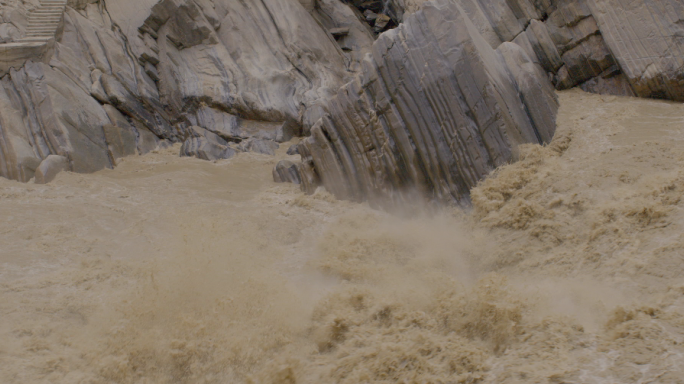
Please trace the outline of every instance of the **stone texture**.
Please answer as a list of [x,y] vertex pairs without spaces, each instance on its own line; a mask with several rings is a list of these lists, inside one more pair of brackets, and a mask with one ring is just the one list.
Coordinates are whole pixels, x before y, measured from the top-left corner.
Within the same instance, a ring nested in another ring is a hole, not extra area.
[[80,12],[68,7],[63,17],[64,25],[58,32],[57,39],[45,54],[32,55],[21,67],[11,69],[0,81],[1,135],[0,172],[3,176],[24,181],[31,178],[38,164],[50,155],[60,155],[69,159],[70,169],[76,172],[93,172],[103,168],[112,167],[116,158],[157,148],[160,137],[174,141],[179,134],[168,122],[156,85],[143,71],[137,60],[130,55],[124,38],[96,4],[83,4]]
[[267,0],[255,2],[217,2],[213,8],[197,1],[164,0],[153,7],[141,30],[155,37],[159,50],[159,88],[172,111],[177,113],[192,111],[194,102],[199,107],[201,103],[247,119],[278,122],[291,118],[299,121],[306,120],[307,110],[322,98],[334,92],[342,83],[345,76],[346,58],[335,41],[296,0]]
[[47,43],[43,42],[34,42],[30,43],[14,43],[0,44],[0,76],[4,76],[6,74],[12,69],[21,69],[27,60],[32,59],[39,61],[47,54],[49,47]]
[[[684,100],[683,57],[684,16],[680,0],[461,0],[270,0],[248,1],[206,0],[70,0],[52,40],[42,43],[16,43],[26,35],[31,12],[40,2],[9,0],[0,13],[0,41],[11,42],[0,46],[0,175],[22,181],[30,180],[39,164],[51,154],[67,157],[71,171],[90,172],[113,166],[117,157],[150,151],[174,141],[183,141],[186,153],[203,158],[227,157],[231,147],[271,154],[280,142],[299,135],[309,136],[297,149],[303,162],[295,164],[303,189],[310,193],[321,183],[340,197],[354,199],[396,197],[397,191],[418,190],[440,200],[464,202],[470,187],[499,164],[515,160],[517,143],[547,141],[552,137],[556,104],[551,90],[578,86],[591,92]],[[384,18],[390,30],[377,35],[372,27]]]
[[182,156],[192,156],[206,160],[212,160],[227,159],[232,157],[237,153],[234,149],[229,147],[227,142],[217,135],[201,127],[193,126],[188,131],[189,135],[184,141],[180,152]]
[[271,140],[265,139],[254,138],[246,141],[240,144],[239,149],[240,149],[246,152],[252,152],[266,155],[275,156],[275,151],[279,148],[278,144]]
[[35,184],[44,184],[48,183],[54,179],[59,172],[65,171],[69,169],[69,163],[67,158],[63,156],[55,155],[50,155],[44,159],[37,168],[35,172]]
[[106,142],[108,146],[110,158],[113,160],[127,156],[136,154],[137,150],[136,135],[132,129],[107,124],[103,126],[104,133]]
[[291,120],[287,120],[281,125],[277,128],[275,138],[276,143],[283,143],[289,141],[295,137],[301,136],[302,132],[301,125],[297,121]]
[[299,171],[296,165],[292,162],[288,160],[280,160],[276,166],[273,171],[273,177],[275,182],[280,183],[287,182],[296,184],[300,184],[301,180],[299,175]]
[[636,95],[643,97],[661,98],[680,101],[684,101],[684,3],[679,0],[589,0],[593,15],[597,19],[603,38],[632,87]]
[[288,149],[286,153],[288,155],[295,155],[299,154],[298,148],[298,144],[292,144]]
[[[408,17],[402,25],[381,35],[373,46],[372,57],[363,62],[363,73],[342,88],[327,105],[327,114],[311,128],[311,137],[298,146],[303,161],[316,171],[324,186],[337,197],[356,200],[391,197],[400,190],[417,190],[441,201],[467,202],[469,189],[491,170],[516,158],[518,144],[548,140],[554,134],[557,103],[545,73],[534,64],[520,48],[510,49],[507,55],[511,64],[522,67],[512,76],[501,52],[493,50],[470,21],[461,7],[449,0],[427,2],[421,10]],[[538,106],[525,102],[541,102]],[[303,179],[308,170],[301,170]],[[540,113],[530,113],[537,107]]]
[[[345,63],[347,70],[356,71],[360,69],[360,63],[364,56],[369,52],[374,39],[373,33],[367,23],[361,21],[362,16],[352,7],[338,0],[316,0],[316,7],[311,7],[310,12],[314,19],[329,32],[330,32],[345,59]],[[339,34],[340,31],[346,31],[346,34]]]

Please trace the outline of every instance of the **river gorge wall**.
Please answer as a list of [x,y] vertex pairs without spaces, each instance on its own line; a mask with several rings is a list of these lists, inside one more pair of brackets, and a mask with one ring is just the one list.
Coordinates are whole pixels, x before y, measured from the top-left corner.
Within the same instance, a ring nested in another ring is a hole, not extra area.
[[[307,136],[296,148],[303,161],[293,165],[294,178],[309,194],[322,184],[338,198],[355,200],[397,198],[416,192],[439,200],[467,204],[470,188],[496,167],[516,160],[519,143],[547,143],[554,134],[557,103],[553,90],[577,87],[596,93],[684,101],[684,5],[677,1],[565,0],[446,0],[420,1],[262,0],[250,2],[213,0],[69,1],[53,36],[39,42],[28,39],[36,32],[31,21],[47,3],[12,0],[2,7],[0,76],[0,176],[28,182],[50,155],[62,156],[71,172],[90,172],[115,166],[118,158],[183,142],[182,154],[212,160],[230,157],[241,151],[270,152],[293,135]],[[379,29],[378,15],[385,15],[389,21]]]

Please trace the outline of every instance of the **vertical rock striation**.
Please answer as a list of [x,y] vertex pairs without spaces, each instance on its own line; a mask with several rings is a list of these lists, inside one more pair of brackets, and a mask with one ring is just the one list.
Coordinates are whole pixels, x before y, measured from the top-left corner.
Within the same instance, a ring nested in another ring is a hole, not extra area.
[[34,176],[36,166],[52,154],[67,158],[69,170],[77,172],[92,172],[115,165],[115,158],[140,151],[144,152],[155,148],[160,139],[175,140],[178,132],[170,125],[154,81],[144,72],[133,57],[125,39],[107,17],[101,5],[87,3],[82,11],[67,8],[50,56],[39,62],[28,60],[22,67],[12,68],[0,81],[0,175],[25,182]]
[[[311,137],[300,144],[299,151],[304,161],[300,166],[301,180],[314,180],[318,174],[323,185],[338,197],[355,200],[391,197],[398,191],[418,191],[443,201],[466,202],[471,187],[491,170],[516,158],[518,144],[548,141],[553,136],[557,104],[552,87],[544,73],[519,46],[510,43],[497,50],[492,49],[457,3],[447,0],[427,2],[421,10],[406,18],[402,25],[381,35],[373,46],[372,56],[363,61],[363,72],[340,89],[326,106],[327,113],[311,128]],[[303,182],[302,186],[309,189],[316,185]]]
[[[516,159],[516,145],[526,142],[547,142],[552,138],[556,109],[552,88],[565,89],[578,86],[587,91],[617,95],[651,97],[684,101],[684,5],[676,0],[637,1],[606,0],[432,0],[412,16],[399,0],[383,2],[383,12],[390,14],[401,8],[403,25],[381,35],[373,46],[372,57],[362,63],[363,71],[327,102],[324,115],[312,128],[310,137],[298,147],[303,162],[298,165],[303,189],[310,192],[320,183],[339,197],[357,200],[400,196],[397,191],[419,191],[440,200],[466,201],[469,189],[496,166]],[[380,2],[351,2],[362,10]]]
[[669,99],[684,102],[684,3],[680,0],[636,0],[632,1],[616,0],[588,0],[593,14],[597,21],[606,44],[620,68],[628,80],[635,94],[641,97]]
[[[546,142],[552,138],[556,106],[552,90],[578,86],[590,92],[684,100],[684,7],[680,0],[253,0],[69,0],[62,15],[63,0],[6,0],[0,13],[0,44],[0,69],[0,176],[25,181],[33,177],[38,166],[50,155],[63,156],[70,171],[90,172],[115,165],[117,157],[150,151],[167,142],[184,141],[182,154],[213,159],[230,157],[238,150],[271,154],[278,144],[296,135],[311,135],[297,150],[303,162],[288,167],[288,174],[298,169],[301,186],[309,192],[321,182],[338,196],[355,200],[399,195],[395,192],[419,191],[445,201],[467,201],[468,189],[496,166],[516,159],[516,145],[526,142]],[[30,33],[50,38],[38,44],[23,40]]]

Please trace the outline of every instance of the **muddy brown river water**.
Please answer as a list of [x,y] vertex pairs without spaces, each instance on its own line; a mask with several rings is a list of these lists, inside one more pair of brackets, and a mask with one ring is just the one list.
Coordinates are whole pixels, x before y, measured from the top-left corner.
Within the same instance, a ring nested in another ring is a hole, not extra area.
[[287,158],[284,144],[276,158],[246,153],[218,163],[178,157],[177,146],[144,156],[123,159],[116,169],[89,175],[62,173],[49,186],[0,181],[0,383],[615,383],[684,383],[684,105],[675,103],[594,95],[573,91],[560,93],[559,129],[549,146],[524,145],[522,160],[499,170],[473,191],[473,209],[466,213],[453,208],[425,211],[382,212],[361,204],[337,201],[324,191],[305,197],[296,186],[273,184],[270,171],[278,159]]

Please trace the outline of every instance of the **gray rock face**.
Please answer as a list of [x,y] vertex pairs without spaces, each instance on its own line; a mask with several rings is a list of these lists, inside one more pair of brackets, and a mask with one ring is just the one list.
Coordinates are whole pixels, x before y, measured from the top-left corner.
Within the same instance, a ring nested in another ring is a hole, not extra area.
[[330,33],[334,39],[336,44],[341,51],[345,59],[345,64],[348,70],[357,71],[360,69],[360,63],[364,56],[369,52],[374,39],[374,35],[367,23],[362,22],[359,15],[353,8],[338,0],[316,0],[316,6],[310,8],[310,12],[314,19]]
[[201,159],[208,160],[228,159],[234,156],[238,151],[228,146],[227,142],[217,135],[200,127],[194,126],[189,128],[189,135],[184,141],[180,151],[181,156],[193,156]]
[[273,156],[275,155],[275,151],[279,148],[278,144],[271,140],[254,138],[255,139],[250,139],[244,142],[240,145],[240,149],[246,152],[248,151],[261,154]]
[[68,7],[63,17],[64,24],[49,56],[31,58],[21,67],[11,69],[0,81],[0,132],[3,139],[0,145],[0,176],[26,181],[32,177],[36,166],[50,155],[60,155],[69,159],[70,169],[76,172],[93,172],[113,165],[116,158],[138,152],[144,153],[157,147],[161,138],[175,140],[179,133],[169,124],[156,86],[130,54],[123,36],[112,28],[111,22],[96,4],[86,4],[84,10],[78,11]]
[[684,101],[684,4],[679,0],[638,0],[634,1],[606,0],[588,0],[592,13],[599,24],[602,36],[608,48],[613,55],[630,84],[635,94],[639,96]]
[[275,182],[280,183],[287,182],[296,184],[300,184],[301,181],[298,168],[295,164],[288,160],[281,160],[276,166],[273,171],[273,177]]
[[213,6],[209,1],[177,0],[163,0],[154,6],[141,28],[159,50],[158,59],[159,86],[167,104],[177,114],[193,109],[193,104],[202,102],[231,114],[254,120],[281,122],[289,118],[300,121],[308,108],[339,87],[345,75],[345,57],[333,39],[296,0],[268,0],[253,2],[217,1]]
[[292,144],[288,149],[286,153],[288,154],[286,155],[295,155],[299,154],[298,148],[298,144]]
[[289,141],[294,137],[301,136],[302,132],[301,125],[297,122],[293,120],[287,120],[281,125],[277,128],[275,138],[275,142],[281,143]]
[[[324,186],[339,198],[358,200],[389,197],[402,190],[417,190],[443,201],[467,201],[469,189],[491,170],[516,158],[518,144],[547,141],[553,136],[557,103],[551,86],[543,71],[529,59],[524,51],[513,44],[507,45],[504,50],[496,51],[483,39],[462,8],[453,2],[445,0],[426,3],[422,9],[407,18],[401,26],[381,35],[374,45],[372,57],[363,62],[363,73],[342,88],[327,106],[328,113],[311,128],[311,136],[298,147],[305,162],[310,155],[310,168],[315,169]],[[312,175],[301,178],[316,179]]]
[[[48,155],[67,157],[71,171],[90,172],[115,165],[117,157],[150,151],[174,141],[184,141],[184,153],[202,158],[222,158],[239,149],[272,154],[279,143],[299,135],[310,136],[296,149],[303,161],[295,165],[304,189],[312,192],[321,182],[339,197],[358,199],[398,195],[397,191],[418,190],[440,200],[467,201],[467,190],[494,167],[516,158],[516,146],[523,142],[545,142],[552,138],[556,105],[552,90],[578,86],[592,92],[684,100],[684,11],[680,0],[348,0],[70,0],[64,13],[51,15],[49,28],[36,28],[35,9],[42,5],[57,13],[57,2],[40,3],[36,0],[6,0],[0,13],[0,43],[0,69],[0,175],[27,182]],[[26,40],[29,34],[49,34],[52,38],[35,44]],[[373,31],[398,26],[377,36]]]
[[129,127],[121,127],[113,125],[104,125],[103,128],[106,142],[108,145],[109,153],[112,163],[116,159],[135,154],[136,152],[136,136],[134,131]]
[[[311,129],[311,136],[298,147],[303,161],[299,168],[305,190],[311,193],[319,181],[338,197],[352,199],[396,197],[396,191],[416,190],[440,200],[466,201],[469,189],[493,168],[516,157],[515,147],[522,142],[547,142],[552,138],[557,107],[552,88],[565,89],[577,86],[591,92],[684,100],[684,46],[683,4],[672,0],[626,2],[619,0],[451,0],[433,0],[413,16],[402,15],[404,25],[380,36],[373,47],[372,59],[362,63],[363,73],[347,84],[326,104],[321,118]],[[397,9],[398,1],[389,1],[382,12],[369,8],[366,16],[380,17],[375,12],[388,14],[388,7]],[[377,6],[372,2],[353,2],[361,8]],[[496,50],[495,55],[485,49],[483,41]]]
[[[652,97],[683,101],[684,97],[682,89],[684,26],[681,21],[684,17],[682,2],[677,0],[513,0],[452,0],[460,5],[488,43],[494,48],[505,42],[513,42],[523,47],[532,59],[553,75],[553,82],[557,89],[565,89],[577,86],[592,92],[631,96]],[[391,0],[383,3],[389,16],[402,15],[400,19],[415,10],[415,5],[409,7],[406,0]],[[376,6],[373,1],[354,1],[355,5],[362,7]]]
[[35,184],[44,184],[48,183],[54,179],[57,175],[60,172],[68,170],[69,166],[68,160],[66,157],[57,155],[50,155],[44,159],[37,168],[35,172]]

